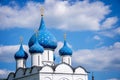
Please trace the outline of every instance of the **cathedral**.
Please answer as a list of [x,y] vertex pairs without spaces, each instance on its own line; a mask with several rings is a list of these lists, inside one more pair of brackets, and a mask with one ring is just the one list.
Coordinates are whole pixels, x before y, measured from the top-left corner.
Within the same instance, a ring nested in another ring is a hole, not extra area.
[[26,61],[28,57],[28,53],[25,52],[23,46],[23,45],[21,42],[19,50],[15,53],[14,57],[16,61],[16,71],[14,73],[12,72],[8,75],[7,80],[88,80],[88,73],[85,68],[84,68],[80,66],[76,67],[77,68],[72,67],[71,63],[72,61],[72,55],[73,53],[71,49],[68,45],[66,38],[66,35],[64,35],[64,43],[61,49],[59,50],[59,54],[61,58],[61,63],[57,64],[55,64],[55,56],[54,52],[57,46],[57,41],[54,35],[50,32],[49,31],[45,25],[44,20],[43,14],[41,14],[41,20],[40,25],[37,31],[31,37],[28,43],[29,49],[29,53],[31,57],[31,67],[26,67]]

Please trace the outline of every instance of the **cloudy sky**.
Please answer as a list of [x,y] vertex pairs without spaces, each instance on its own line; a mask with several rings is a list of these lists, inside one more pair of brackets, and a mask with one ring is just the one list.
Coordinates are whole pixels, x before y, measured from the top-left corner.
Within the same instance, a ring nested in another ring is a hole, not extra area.
[[[15,52],[19,49],[19,45],[20,41],[18,37],[23,36],[24,40],[23,42],[24,46],[24,50],[29,54],[28,49],[28,42],[30,38],[34,32],[34,30],[39,28],[40,20],[41,16],[40,15],[40,6],[44,6],[45,9],[44,16],[45,23],[48,30],[52,32],[56,38],[58,42],[58,47],[57,47],[55,52],[56,56],[56,64],[60,63],[60,57],[58,51],[62,46],[63,44],[63,34],[66,33],[67,35],[67,41],[70,47],[72,48],[73,52],[72,61],[72,65],[75,67],[80,65],[81,66],[85,67],[87,71],[92,72],[94,72],[95,80],[120,80],[120,9],[119,0],[64,0],[31,0],[0,0],[0,78],[4,78],[7,76],[9,72],[13,71],[14,73],[15,69],[15,61],[14,56]],[[30,55],[27,61],[27,67],[31,67],[30,59]],[[91,80],[91,73],[89,73],[89,80]]]

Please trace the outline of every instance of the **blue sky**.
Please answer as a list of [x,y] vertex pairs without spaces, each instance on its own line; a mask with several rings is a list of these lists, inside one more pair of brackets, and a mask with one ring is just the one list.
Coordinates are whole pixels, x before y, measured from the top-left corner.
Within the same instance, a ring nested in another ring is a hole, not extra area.
[[[58,42],[58,46],[55,52],[57,59],[56,58],[56,63],[60,63],[60,57],[58,54],[58,50],[62,47],[63,43],[63,34],[66,33],[67,35],[67,41],[72,49],[73,51],[72,61],[72,65],[75,67],[80,65],[81,66],[85,67],[89,72],[94,72],[95,80],[120,80],[120,57],[119,59],[120,53],[120,4],[119,6],[120,1],[118,0],[79,0],[70,0],[66,1],[62,0],[45,0],[47,1],[41,0],[29,0],[0,0],[0,77],[2,78],[6,77],[9,72],[14,71],[15,71],[15,63],[14,56],[15,52],[19,49],[19,44],[20,42],[19,37],[21,36],[25,37],[23,42],[25,51],[29,53],[28,50],[28,42],[30,38],[34,32],[35,29],[38,29],[40,22],[40,7],[43,6],[45,7],[44,19],[45,21],[46,27],[53,33],[56,38]],[[27,62],[27,66],[30,67],[30,55],[29,58]],[[89,80],[91,80],[91,73],[89,73]]]

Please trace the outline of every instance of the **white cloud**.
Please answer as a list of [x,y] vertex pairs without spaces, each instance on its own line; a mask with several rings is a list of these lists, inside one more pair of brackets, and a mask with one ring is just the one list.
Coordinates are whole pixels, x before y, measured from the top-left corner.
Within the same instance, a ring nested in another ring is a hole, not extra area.
[[56,48],[54,53],[55,53],[58,58],[59,55],[59,51],[62,47],[63,46],[63,42],[59,41],[57,44],[57,48]]
[[[15,61],[14,58],[14,54],[19,50],[19,46],[21,45],[12,45],[8,46],[0,46],[0,58],[1,56],[0,61],[5,62],[11,62]],[[29,46],[25,45],[23,46],[25,51],[29,54],[28,51],[28,47]]]
[[103,45],[104,41],[103,40],[100,36],[96,35],[92,37],[94,38],[93,39],[97,41],[99,41],[96,45],[96,47],[98,47],[102,45]]
[[107,30],[105,30],[98,32],[98,34],[112,38],[116,36],[120,35],[120,27],[118,27],[113,29]]
[[96,40],[101,40],[101,38],[97,35],[96,35],[92,38]]
[[[70,4],[68,1],[64,1],[50,0],[46,0],[44,4],[45,8],[46,8],[45,13],[45,17],[46,25],[52,28],[55,28],[65,30],[73,31],[88,30],[100,30],[100,26],[101,26],[100,22],[104,19],[106,19],[105,23],[104,21],[103,23],[109,25],[111,25],[116,22],[113,22],[110,17],[110,20],[105,18],[105,16],[109,14],[110,12],[109,6],[104,5],[104,3],[99,1],[94,2],[90,3],[87,1],[78,1],[71,5]],[[0,29],[12,28],[15,27],[32,28],[37,27],[39,26],[40,16],[39,7],[40,9],[40,3],[30,2],[28,2],[25,6],[21,8],[18,6],[13,7],[7,6],[0,6],[0,27],[1,25]],[[111,21],[112,23],[112,24],[110,23]]]
[[115,30],[113,30],[115,34],[116,34],[120,35],[120,27],[116,28]]
[[39,23],[39,16],[37,16],[41,13],[38,12],[39,6],[40,5],[36,3],[32,3],[31,2],[27,3],[27,5],[21,9],[19,6],[12,7],[8,6],[0,6],[0,27],[1,25],[0,29],[8,28],[17,27],[23,27],[21,28],[29,27],[33,27],[34,26],[35,27],[37,23],[38,21]]
[[113,48],[120,49],[120,42],[116,42],[113,46]]
[[110,17],[108,18],[102,23],[101,28],[104,29],[110,29],[115,25],[118,20],[117,17]]
[[0,78],[6,78],[11,71],[12,73],[12,71],[4,69],[0,69]]
[[119,59],[120,53],[119,55],[120,49],[120,42],[116,42],[113,46],[106,47],[102,47],[97,49],[91,49],[93,50],[89,49],[86,49],[78,50],[73,53],[73,59],[72,57],[73,61],[73,64],[82,65],[86,67],[88,68],[86,69],[93,70],[98,70],[96,71],[101,70],[119,70],[120,68],[120,57]]
[[120,80],[120,79],[116,78],[113,78],[109,79],[106,80]]

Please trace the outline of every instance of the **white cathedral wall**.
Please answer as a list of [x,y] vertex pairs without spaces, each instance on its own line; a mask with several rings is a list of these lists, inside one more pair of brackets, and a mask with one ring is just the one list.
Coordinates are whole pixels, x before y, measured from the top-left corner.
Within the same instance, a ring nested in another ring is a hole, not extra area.
[[71,65],[71,56],[70,56],[64,55],[66,56],[62,56],[62,62],[64,62],[70,65]]
[[39,75],[40,79],[41,80],[53,80],[53,74],[40,73]]
[[73,74],[58,74],[46,73],[42,73],[38,75],[40,76],[40,80],[88,80],[88,79],[87,75],[83,75],[81,74],[77,75]]
[[72,68],[66,64],[63,63],[59,65],[55,68],[55,73],[65,73],[63,74],[67,73],[71,73],[72,75],[73,71]]
[[71,67],[66,64],[63,63],[63,64],[58,65],[56,68],[54,74],[52,68],[49,66],[45,66],[40,72],[39,77],[40,75],[40,80],[88,80],[88,74],[83,71],[84,72],[80,72],[78,71],[82,71],[82,67],[81,69],[80,67],[76,69],[77,70],[75,71],[80,73],[76,73],[74,72],[73,74],[73,71]]
[[19,78],[14,79],[17,80],[88,80],[88,76],[86,75],[78,74],[80,75],[76,74],[78,75],[74,74],[63,74],[65,73],[61,74],[47,73],[43,72],[45,73],[41,73],[41,71],[39,74],[37,73],[27,76]]
[[42,61],[43,65],[53,65],[53,60],[54,62],[53,57],[53,50],[47,49],[45,49],[42,56]]
[[74,73],[77,74],[87,74],[87,72],[81,67],[77,67],[79,68],[76,68]]
[[[86,73],[87,74],[81,73],[77,73],[77,74],[72,72],[72,69],[70,68],[71,67],[65,64],[61,64],[57,66],[55,70],[55,73],[52,68],[53,67],[48,66],[44,66],[40,71],[37,70],[40,70],[36,67],[33,68],[29,75],[24,75],[25,68],[24,70],[24,68],[19,68],[21,69],[17,70],[15,80],[88,80],[88,74]],[[76,69],[76,70],[80,71],[77,69]],[[25,72],[26,74],[27,72],[27,71]],[[29,72],[29,69],[28,71]]]
[[54,74],[53,76],[53,80],[74,80],[72,78],[72,74]]
[[35,53],[31,55],[31,60],[32,66],[42,66],[42,54],[40,53]]
[[[72,67],[65,63],[62,63],[58,65],[55,67],[55,71],[54,69],[53,71],[54,67],[53,69],[52,66],[50,66],[46,65],[42,67],[42,69],[39,68],[41,67],[33,67],[32,70],[28,69],[26,70],[23,68],[19,68],[16,72],[15,79],[13,80],[88,80],[88,73],[83,69],[85,68],[80,67],[76,68],[74,73]],[[29,73],[30,71],[30,75]]]
[[88,80],[88,76],[83,74],[81,74],[77,75],[79,74],[75,75],[74,73],[73,78],[73,80]]
[[48,66],[44,66],[40,71],[42,73],[53,73],[53,71],[52,67]]
[[38,64],[38,54],[31,54],[31,60],[32,66],[37,66]]
[[21,68],[19,67],[25,68],[25,64],[26,64],[24,59],[17,59],[16,62],[16,69]]
[[38,60],[38,66],[43,66],[42,63],[42,55],[43,54],[39,53],[38,58],[39,62]]
[[42,61],[47,61],[48,60],[48,56],[47,58],[48,55],[47,52],[49,51],[45,50],[44,51],[42,57]]

